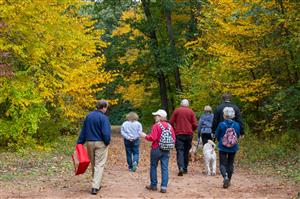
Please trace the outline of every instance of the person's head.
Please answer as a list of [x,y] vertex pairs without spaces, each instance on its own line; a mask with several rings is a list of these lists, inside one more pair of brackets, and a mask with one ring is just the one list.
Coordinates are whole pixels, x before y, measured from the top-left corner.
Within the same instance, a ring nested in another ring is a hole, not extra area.
[[233,119],[235,116],[235,112],[233,108],[231,107],[226,107],[223,109],[223,113],[224,119]]
[[189,101],[187,99],[183,99],[181,102],[181,106],[186,107],[190,106],[189,105]]
[[208,113],[211,113],[212,112],[212,108],[208,105],[207,104],[204,108],[204,111]]
[[224,93],[222,96],[222,100],[225,102],[230,102],[232,97],[232,94],[230,93]]
[[129,112],[126,116],[126,120],[131,121],[136,121],[140,118],[139,117],[137,114],[138,113],[133,112]]
[[166,121],[167,121],[167,114],[165,110],[160,109],[157,111],[152,113],[152,115],[154,115],[155,122]]
[[109,105],[107,101],[103,100],[99,100],[98,102],[97,100],[96,106],[97,110],[99,110],[103,112],[104,114],[107,110]]

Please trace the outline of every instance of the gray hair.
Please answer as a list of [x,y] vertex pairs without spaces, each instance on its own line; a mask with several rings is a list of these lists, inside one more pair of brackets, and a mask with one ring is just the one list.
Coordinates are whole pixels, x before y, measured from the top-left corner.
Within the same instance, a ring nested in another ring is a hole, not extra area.
[[183,106],[188,107],[189,105],[189,101],[187,99],[183,99],[181,102],[181,106]]
[[231,107],[226,107],[223,109],[224,119],[233,119],[235,116],[235,112],[233,108]]
[[138,114],[134,112],[129,112],[126,116],[126,120],[131,121],[137,121],[139,118]]
[[96,107],[99,111],[100,110],[104,108],[107,108],[109,104],[108,103],[107,101],[103,100],[99,100],[98,102],[97,100]]
[[212,110],[211,106],[207,105],[204,107],[204,111],[207,112],[212,112]]

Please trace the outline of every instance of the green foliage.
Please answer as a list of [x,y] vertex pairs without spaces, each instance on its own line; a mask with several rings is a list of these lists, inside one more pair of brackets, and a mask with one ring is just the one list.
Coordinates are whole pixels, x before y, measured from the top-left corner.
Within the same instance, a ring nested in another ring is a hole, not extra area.
[[42,145],[46,143],[51,143],[56,141],[58,137],[69,135],[78,135],[80,131],[79,125],[65,118],[57,118],[53,117],[55,118],[46,118],[41,121],[37,132],[34,136],[35,140],[37,140],[37,145]]
[[274,168],[269,172],[275,172],[286,177],[290,177],[299,182],[300,178],[299,165],[300,167],[300,137],[299,132],[294,130],[290,130],[280,135],[275,135],[274,137],[266,138],[252,134],[248,134],[243,141],[242,139],[240,150],[238,153],[238,161],[246,167],[254,168],[254,171],[259,172],[259,170],[267,171],[267,168]]
[[[20,148],[33,145],[38,142],[49,141],[56,136],[59,129],[49,129],[45,128],[36,135],[42,121],[49,124],[57,119],[61,119],[55,124],[64,124],[64,119],[71,120],[67,123],[78,121],[83,118],[87,111],[94,106],[96,100],[95,93],[103,90],[105,83],[110,82],[113,78],[110,72],[104,73],[101,67],[106,60],[99,50],[105,46],[104,42],[99,40],[101,32],[92,28],[93,24],[88,17],[78,15],[78,9],[87,2],[77,1],[54,0],[44,1],[0,1],[0,94],[0,105],[1,109],[0,122],[0,146],[8,147],[14,150]],[[13,71],[7,75],[2,71],[8,67]]]
[[139,115],[140,115],[138,111],[128,102],[124,102],[110,107],[109,111],[109,115],[110,123],[113,125],[120,125],[125,121],[125,117],[130,111],[134,111],[135,112]]
[[24,73],[15,73],[15,79],[23,80],[22,83],[18,81],[13,82],[7,81],[3,84],[9,84],[9,87],[3,86],[0,90],[3,94],[0,98],[0,102],[2,107],[2,111],[6,111],[0,119],[0,146],[8,147],[14,150],[22,146],[33,146],[35,142],[33,137],[37,130],[40,122],[41,118],[47,118],[48,114],[47,110],[39,93],[31,79],[27,78]]

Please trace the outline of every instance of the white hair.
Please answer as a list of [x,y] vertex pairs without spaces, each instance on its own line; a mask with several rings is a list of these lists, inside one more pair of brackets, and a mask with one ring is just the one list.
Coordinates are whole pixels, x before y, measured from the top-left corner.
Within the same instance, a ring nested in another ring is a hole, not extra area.
[[189,105],[189,101],[187,99],[183,99],[181,102],[181,106],[185,106],[188,107]]
[[231,107],[225,107],[223,110],[224,118],[229,119],[233,119],[235,116],[235,112],[233,108]]

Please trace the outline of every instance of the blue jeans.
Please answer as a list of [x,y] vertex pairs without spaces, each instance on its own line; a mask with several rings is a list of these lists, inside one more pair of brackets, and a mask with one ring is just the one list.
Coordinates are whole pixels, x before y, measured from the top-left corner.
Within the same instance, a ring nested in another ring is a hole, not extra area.
[[137,139],[132,142],[128,140],[124,139],[125,149],[126,149],[126,153],[128,168],[131,169],[134,162],[137,164],[138,164],[139,160],[139,149],[140,141],[141,140]]
[[157,187],[157,182],[158,184],[157,177],[157,168],[159,160],[161,163],[161,176],[162,178],[161,183],[161,187],[162,189],[166,189],[167,188],[168,180],[168,165],[169,161],[170,153],[169,151],[163,151],[158,148],[156,149],[151,149],[150,160],[150,175],[151,187]]

